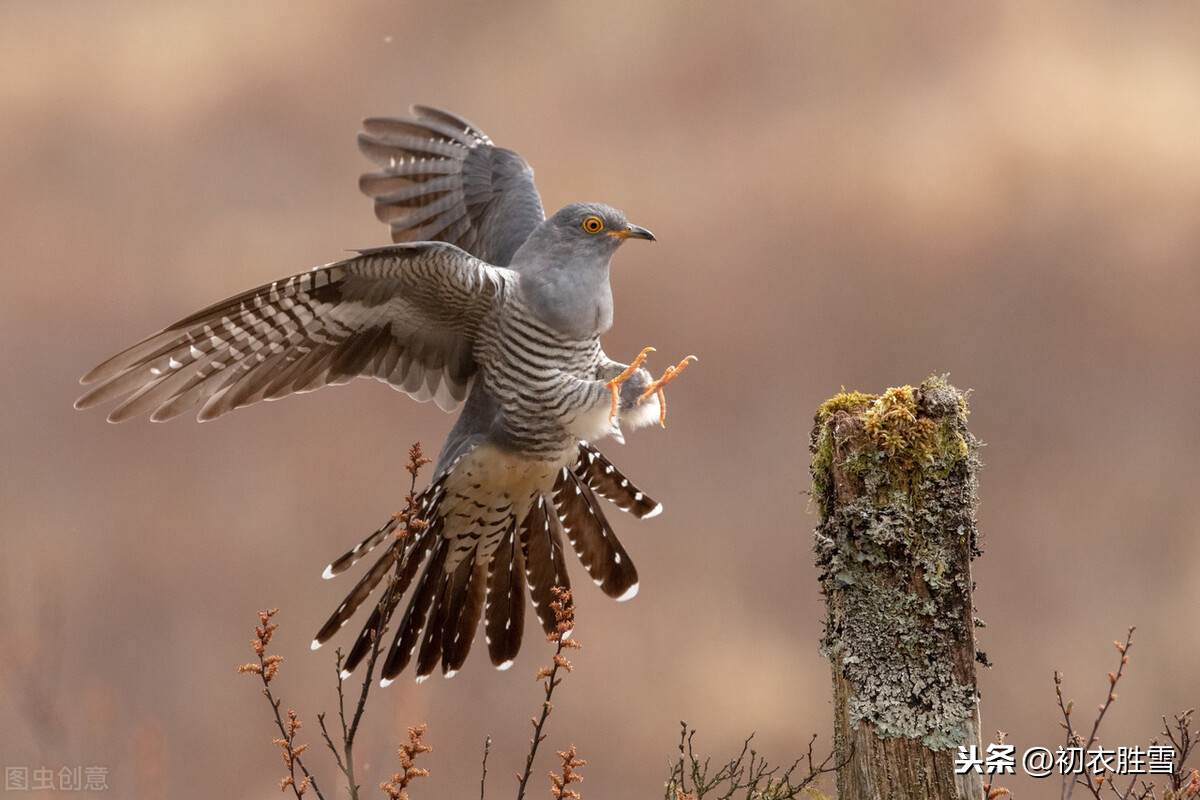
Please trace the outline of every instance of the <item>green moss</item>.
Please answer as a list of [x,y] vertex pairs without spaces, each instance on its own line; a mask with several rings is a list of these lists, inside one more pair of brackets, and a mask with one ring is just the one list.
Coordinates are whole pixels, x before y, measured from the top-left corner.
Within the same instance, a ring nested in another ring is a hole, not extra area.
[[[906,386],[889,389],[882,395],[843,391],[817,407],[811,441],[813,492],[819,511],[824,514],[828,507],[828,494],[833,488],[832,473],[836,416],[840,413],[860,418],[865,436],[844,454],[840,469],[847,480],[867,480],[870,493],[880,506],[896,502],[898,493],[920,504],[919,487],[927,480],[942,480],[970,451],[964,434],[967,411],[965,397],[947,383],[945,377],[930,376],[917,388]],[[849,428],[857,433],[856,425]]]
[[826,513],[828,499],[827,495],[832,489],[831,470],[833,454],[833,440],[831,420],[840,412],[853,415],[863,413],[879,399],[878,395],[864,393],[856,391],[846,392],[843,386],[841,392],[823,403],[816,410],[810,447],[813,457],[810,471],[813,482],[812,497],[816,500],[820,514]]
[[851,413],[856,413],[864,410],[878,399],[878,395],[864,393],[855,391],[846,392],[843,387],[842,391],[819,406],[816,413],[816,422],[824,422],[839,411],[845,411]]

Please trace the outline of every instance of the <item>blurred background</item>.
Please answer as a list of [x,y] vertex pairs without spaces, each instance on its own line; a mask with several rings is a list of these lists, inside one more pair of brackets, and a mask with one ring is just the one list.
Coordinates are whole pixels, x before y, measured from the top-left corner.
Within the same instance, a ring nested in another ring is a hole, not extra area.
[[[78,377],[101,360],[203,305],[389,239],[355,182],[368,165],[354,144],[361,117],[405,114],[413,101],[453,109],[531,160],[548,210],[579,200],[608,201],[657,234],[658,243],[622,248],[612,270],[618,317],[604,349],[624,361],[652,343],[656,370],[691,352],[701,358],[671,389],[669,422],[602,449],[666,509],[645,523],[613,512],[614,524],[643,575],[637,599],[617,605],[593,588],[573,559],[582,649],[557,697],[531,796],[547,796],[554,749],[580,748],[584,797],[659,797],[685,719],[701,755],[731,758],[747,735],[771,762],[791,763],[815,732],[827,752],[832,724],[829,666],[817,649],[825,610],[812,563],[807,442],[814,408],[843,387],[875,392],[942,373],[971,394],[971,430],[985,443],[979,520],[986,555],[975,564],[980,645],[995,665],[980,674],[984,731],[1006,730],[1017,750],[1062,743],[1051,675],[1061,669],[1081,727],[1089,727],[1119,657],[1110,643],[1137,625],[1130,664],[1103,732],[1106,747],[1145,745],[1167,716],[1200,701],[1200,479],[1197,357],[1200,353],[1200,5],[1101,2],[738,4],[684,0],[605,3],[309,2],[8,0],[0,5],[0,370],[0,608],[0,764],[28,769],[103,766],[113,797],[278,797],[282,768],[257,680],[238,676],[260,609],[280,607],[273,650],[286,658],[275,690],[306,724],[300,735],[328,798],[345,794],[317,730],[317,713],[336,710],[332,646],[312,653],[308,642],[351,583],[319,580],[324,566],[402,506],[406,448],[417,439],[435,454],[452,418],[369,380],[243,410],[212,423],[105,423],[107,409],[74,412]],[[490,735],[489,797],[511,796],[541,697],[534,675],[552,651],[531,634],[514,669],[498,674],[478,651],[454,680],[402,681],[372,696],[358,750],[361,783],[370,789],[399,768],[394,749],[407,726],[427,721],[431,777],[413,786],[415,797],[476,796],[484,738]],[[1057,794],[1058,784],[1018,776],[1002,781],[1024,798]]]

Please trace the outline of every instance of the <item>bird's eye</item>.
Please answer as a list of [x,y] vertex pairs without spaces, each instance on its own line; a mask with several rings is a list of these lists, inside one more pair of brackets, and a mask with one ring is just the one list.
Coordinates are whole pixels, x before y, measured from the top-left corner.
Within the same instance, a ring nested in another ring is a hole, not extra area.
[[602,231],[605,227],[603,222],[598,216],[587,216],[582,221],[581,226],[585,232],[592,234],[596,234]]

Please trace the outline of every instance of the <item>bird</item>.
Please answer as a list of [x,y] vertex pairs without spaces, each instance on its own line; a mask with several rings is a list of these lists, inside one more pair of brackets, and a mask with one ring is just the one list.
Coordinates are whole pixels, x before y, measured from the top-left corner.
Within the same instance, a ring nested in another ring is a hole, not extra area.
[[[666,419],[663,387],[696,358],[690,355],[654,379],[643,365],[653,348],[647,347],[627,364],[609,359],[599,343],[614,321],[609,262],[623,242],[656,238],[609,204],[573,202],[547,218],[528,162],[516,152],[496,146],[477,126],[456,114],[425,106],[411,106],[411,118],[368,118],[358,139],[360,149],[379,169],[360,176],[360,190],[374,200],[376,217],[390,226],[393,244],[356,251],[351,257],[258,287],[198,311],[106,360],[80,379],[88,389],[74,404],[82,409],[122,397],[107,419],[116,423],[143,415],[160,422],[194,410],[201,423],[251,404],[369,376],[458,416],[436,460],[432,480],[413,500],[414,515],[424,523],[400,538],[403,517],[396,515],[324,570],[325,579],[340,575],[382,544],[387,545],[313,639],[313,649],[330,640],[394,568],[394,596],[410,595],[379,669],[384,684],[392,682],[413,661],[418,681],[439,669],[448,677],[462,669],[482,620],[491,662],[501,670],[513,664],[524,630],[525,590],[546,633],[557,627],[551,604],[556,588],[569,588],[563,538],[568,539],[594,584],[619,601],[637,594],[638,573],[605,516],[600,497],[641,519],[657,515],[663,507],[636,487],[596,448],[595,441]],[[377,604],[342,664],[347,675],[371,652],[385,608]]]

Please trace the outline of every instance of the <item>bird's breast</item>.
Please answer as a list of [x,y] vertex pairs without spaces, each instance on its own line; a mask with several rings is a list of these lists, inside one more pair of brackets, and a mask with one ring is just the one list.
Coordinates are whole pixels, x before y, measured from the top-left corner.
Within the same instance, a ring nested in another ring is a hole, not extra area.
[[559,458],[580,436],[575,419],[596,403],[598,389],[587,384],[594,381],[602,353],[596,338],[581,339],[568,336],[537,319],[524,304],[517,300],[510,305],[507,313],[495,316],[492,321],[494,327],[481,337],[476,355],[484,387],[499,411],[499,425],[504,443],[515,450],[542,460]]

